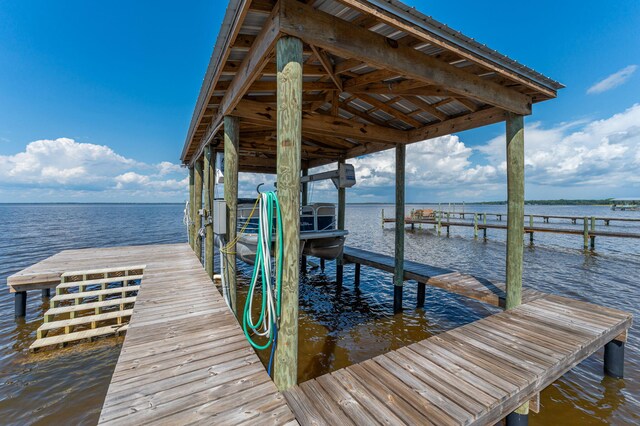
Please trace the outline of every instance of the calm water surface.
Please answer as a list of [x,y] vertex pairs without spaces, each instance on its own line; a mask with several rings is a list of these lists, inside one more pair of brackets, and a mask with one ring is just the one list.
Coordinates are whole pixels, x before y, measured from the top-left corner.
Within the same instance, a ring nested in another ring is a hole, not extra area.
[[[416,285],[410,281],[405,286],[403,314],[393,315],[391,276],[363,266],[361,286],[357,289],[353,286],[353,266],[345,267],[345,285],[336,292],[334,264],[328,262],[324,272],[312,268],[300,289],[300,381],[358,362],[478,319],[495,312],[492,307],[427,287],[426,309],[415,309]],[[54,351],[30,354],[27,349],[32,342],[47,305],[38,292],[29,294],[26,319],[14,320],[13,296],[2,290],[0,297],[0,422],[4,424],[95,424],[119,353],[122,339],[111,338]],[[186,240],[181,205],[0,205],[0,284],[5,285],[8,275],[65,249],[104,246],[182,242]],[[640,312],[640,240],[598,238],[595,252],[582,252],[582,236],[536,234],[534,245],[525,244],[524,284],[540,290],[607,305],[631,312],[637,317]],[[637,328],[632,328],[626,348],[625,380],[615,380],[602,376],[602,352],[592,356],[543,392],[541,413],[531,415],[531,424],[545,425],[636,424],[640,423],[640,348]],[[406,233],[406,258],[496,279],[504,279],[505,232],[489,229],[487,241],[473,239],[471,228],[452,228],[450,237],[436,235],[432,227],[427,226]],[[392,255],[394,226],[381,227],[381,209],[392,217],[393,206],[368,206],[350,205],[347,212],[348,244]],[[611,212],[607,207],[527,206],[526,213],[589,216],[640,216],[639,212]],[[640,233],[640,224],[614,222],[605,230]],[[506,210],[503,206],[468,206],[466,210],[497,212]],[[569,221],[552,221],[551,226],[582,227]],[[251,269],[243,267],[241,282],[248,280]]]

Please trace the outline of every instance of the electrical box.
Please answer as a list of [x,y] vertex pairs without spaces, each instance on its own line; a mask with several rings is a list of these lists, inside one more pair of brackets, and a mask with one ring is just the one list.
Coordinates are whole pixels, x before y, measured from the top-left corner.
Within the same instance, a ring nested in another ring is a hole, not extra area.
[[336,188],[349,188],[356,184],[355,167],[351,164],[346,164],[340,163],[337,171],[339,176],[333,177],[332,180]]
[[226,203],[224,199],[215,199],[213,203],[213,216],[214,220],[213,225],[213,230],[214,234],[221,235],[226,235]]

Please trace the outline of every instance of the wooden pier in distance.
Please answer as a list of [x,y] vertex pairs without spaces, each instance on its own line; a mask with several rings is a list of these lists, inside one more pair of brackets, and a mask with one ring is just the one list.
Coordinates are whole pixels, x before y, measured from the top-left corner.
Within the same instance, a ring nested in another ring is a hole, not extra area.
[[[523,226],[523,233],[529,235],[531,243],[535,233],[546,233],[583,236],[583,249],[589,248],[594,249],[596,237],[617,238],[640,239],[640,233],[607,231],[595,230],[595,218],[581,218],[584,222],[582,229],[560,228],[556,228],[533,225],[533,220],[529,220],[529,226]],[[474,237],[478,237],[479,230],[483,232],[483,238],[487,238],[487,229],[507,230],[509,226],[495,223],[488,224],[481,214],[474,214],[473,222],[451,221],[452,212],[447,218],[446,213],[442,212],[440,215],[436,214],[436,218],[416,218],[408,217],[404,218],[404,226],[410,226],[412,230],[417,225],[434,225],[439,235],[442,229],[444,227],[448,236],[452,227],[465,227],[474,229]],[[385,217],[383,209],[382,222],[382,226],[388,223],[396,223],[398,219]]]

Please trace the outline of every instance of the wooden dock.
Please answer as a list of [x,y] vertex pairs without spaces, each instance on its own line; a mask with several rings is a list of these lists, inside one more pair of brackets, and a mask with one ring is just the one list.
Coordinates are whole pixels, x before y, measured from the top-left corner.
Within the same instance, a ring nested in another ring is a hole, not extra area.
[[[453,218],[457,217],[463,219],[476,216],[482,218],[483,216],[494,217],[499,221],[505,220],[506,222],[507,215],[506,213],[484,212],[474,212],[470,211],[464,212],[437,210],[444,215],[449,214],[449,216]],[[569,220],[574,224],[584,219],[584,216],[568,215],[536,214],[525,214],[524,217],[529,219],[534,218],[542,219],[544,223],[550,223],[550,219]],[[593,217],[594,221],[601,222],[608,226],[612,222],[640,222],[640,217],[636,218],[630,217]]]
[[284,392],[286,398],[300,423],[304,425],[339,425],[410,424],[439,425],[488,425],[499,421],[526,401],[536,401],[539,392],[608,342],[617,338],[624,339],[631,320],[630,314],[556,296],[546,296],[536,300],[408,346],[303,383]]
[[137,424],[148,423],[183,424],[200,421],[218,424],[240,424],[246,423],[275,424],[295,423],[294,417],[282,395],[276,388],[253,349],[246,340],[240,326],[188,244],[171,244],[64,251],[13,276],[10,283],[20,283],[20,291],[28,290],[28,284],[37,289],[45,283],[59,283],[61,275],[68,270],[111,268],[133,264],[145,264],[144,274],[123,345],[104,403],[100,419],[101,424]]
[[[541,226],[534,226],[531,220],[530,225],[523,227],[523,233],[529,235],[532,242],[534,233],[547,233],[582,236],[583,240],[583,247],[594,249],[596,237],[617,238],[640,239],[640,233],[626,232],[604,231],[596,230],[594,221],[585,219],[583,228],[557,228]],[[412,230],[417,225],[434,225],[438,233],[440,233],[443,227],[449,236],[451,227],[460,227],[473,228],[475,238],[481,230],[485,239],[487,238],[487,230],[491,229],[502,230],[507,230],[507,225],[497,224],[488,224],[484,221],[480,223],[477,215],[473,222],[454,221],[450,220],[451,217],[444,219],[442,217],[434,219],[430,218],[412,218],[408,217],[404,219],[404,226],[410,226]],[[396,223],[396,218],[387,218],[383,216],[382,221],[382,227],[387,223]]]
[[[442,268],[405,260],[404,265],[404,280],[414,280],[421,284],[437,287],[463,296],[484,302],[495,306],[504,307],[506,296],[504,282],[493,282],[489,280],[458,272],[450,269]],[[394,273],[394,257],[351,247],[345,247],[343,257],[346,262],[372,267],[390,273]],[[546,295],[534,289],[523,288],[522,296],[524,304]],[[418,305],[422,304],[424,300],[418,301]],[[424,298],[423,294],[418,296]]]
[[[11,282],[29,282],[36,288],[46,282],[59,281],[66,271],[87,268],[109,269],[128,264],[145,265],[124,343],[104,403],[100,418],[100,424],[185,423],[330,425],[335,424],[489,424],[501,419],[525,402],[535,399],[539,392],[571,368],[603,346],[624,343],[632,318],[628,313],[531,290],[524,291],[522,305],[428,339],[294,386],[283,393],[279,392],[245,337],[238,323],[190,247],[185,244],[174,244],[65,251],[16,274]],[[503,305],[504,285],[453,271],[406,261],[404,279],[411,279],[496,305]],[[344,260],[388,271],[394,270],[392,257],[347,247]]]

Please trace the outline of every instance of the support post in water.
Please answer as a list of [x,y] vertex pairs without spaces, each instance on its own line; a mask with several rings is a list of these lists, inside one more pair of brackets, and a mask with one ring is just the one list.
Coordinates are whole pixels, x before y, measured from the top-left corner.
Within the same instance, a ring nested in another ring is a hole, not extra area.
[[200,212],[203,207],[202,201],[203,187],[203,163],[202,159],[197,159],[194,165],[195,174],[194,175],[194,197],[193,201],[194,207],[193,209],[194,215],[192,219],[194,223],[194,250],[199,260],[202,262],[202,239],[200,233],[199,233],[202,226],[202,216]]
[[[508,200],[507,221],[507,248],[506,271],[506,302],[505,306],[506,310],[514,308],[521,304],[522,298],[523,239],[524,227],[524,117],[509,112],[506,123],[507,148],[506,152]],[[526,402],[507,416],[506,422],[508,426],[527,424],[530,403]]]
[[622,335],[606,344],[604,352],[604,368],[605,374],[611,377],[620,379],[624,377],[624,355],[625,343],[627,336],[627,330]]
[[474,238],[476,238],[477,240],[478,234],[478,220],[477,215],[475,212],[473,217],[474,227]]
[[42,289],[42,298],[49,298],[50,296],[50,288],[45,288],[47,289]]
[[[530,230],[529,236],[530,240],[530,244],[534,242],[534,234],[533,230]],[[533,228],[533,223],[534,225],[533,219],[533,215],[529,215],[529,224],[530,228]]]
[[[304,206],[308,205],[309,200],[308,199],[308,183],[302,183],[301,201],[301,205]],[[302,254],[300,262],[300,268],[303,275],[306,275],[307,269],[307,256]],[[308,176],[308,169],[304,168],[302,171],[302,176]]]
[[213,204],[215,181],[215,156],[212,152],[210,145],[206,145],[204,151],[204,208],[204,218],[205,240],[204,266],[209,277],[213,279],[214,263],[214,253],[213,216]]
[[[591,231],[595,231],[596,227],[596,218],[592,216],[591,218],[590,229]],[[590,238],[590,246],[591,250],[594,250],[595,248],[595,235],[591,235]]]
[[[340,230],[345,230],[346,205],[346,189],[341,186],[338,190],[338,209],[337,228]],[[336,284],[338,287],[342,286],[344,270],[343,257],[341,254],[336,260]],[[339,165],[343,165],[345,163],[344,159],[340,159]]]
[[396,214],[395,241],[394,283],[394,313],[402,312],[402,299],[404,276],[404,237],[405,215],[405,172],[406,146],[400,143],[396,148],[396,198],[395,202]]
[[194,244],[195,238],[195,225],[193,222],[194,212],[194,202],[193,204],[194,196],[194,186],[195,174],[194,167],[190,165],[189,170],[189,210],[187,214],[189,218],[188,228],[188,232],[189,244],[193,250],[195,246]]
[[417,287],[417,305],[416,303],[417,308],[421,308],[424,307],[425,301],[426,284],[423,282],[418,282]]
[[589,229],[588,218],[584,216],[583,221],[583,246],[584,250],[588,250],[589,238]]
[[224,194],[227,218],[226,223],[226,229],[227,253],[224,254],[225,281],[227,284],[230,302],[233,311],[237,316],[237,307],[236,303],[237,297],[236,282],[237,284],[236,269],[236,246],[235,242],[237,231],[237,210],[238,188],[238,173],[239,125],[238,117],[229,116],[224,116]]
[[354,286],[358,287],[360,283],[361,268],[361,264],[360,263],[356,263],[355,265],[354,278]]
[[26,317],[26,312],[27,292],[25,291],[14,292],[15,302],[15,317]]
[[299,257],[300,205],[300,186],[302,111],[302,77],[303,45],[301,40],[294,37],[284,36],[277,41],[276,49],[277,77],[277,168],[278,196],[281,208],[283,224],[283,269],[281,281],[281,315],[275,352],[274,381],[280,392],[297,384],[298,356],[298,338],[299,270],[298,261]]

